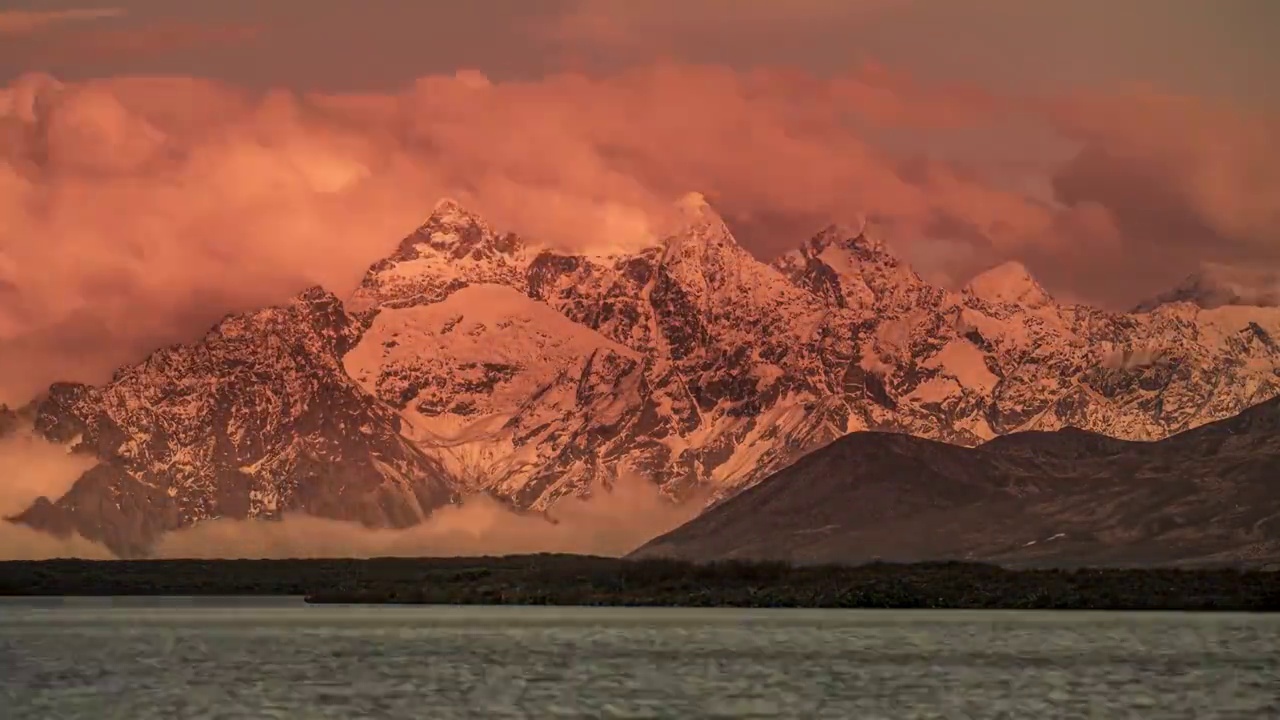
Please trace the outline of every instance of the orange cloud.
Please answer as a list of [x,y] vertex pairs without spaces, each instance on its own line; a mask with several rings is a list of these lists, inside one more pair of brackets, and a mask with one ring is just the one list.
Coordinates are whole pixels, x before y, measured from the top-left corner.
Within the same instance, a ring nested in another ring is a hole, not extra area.
[[40,11],[18,10],[0,11],[0,36],[18,36],[30,34],[44,30],[50,27],[67,23],[80,22],[120,17],[125,14],[125,10],[118,8],[87,8],[52,11]]
[[831,92],[838,101],[856,107],[870,122],[891,127],[953,127],[986,124],[996,114],[1017,112],[1017,105],[1006,98],[1001,98],[979,87],[954,83],[948,84],[924,84],[908,74],[873,63],[863,63],[855,75],[836,79],[830,84]]
[[[154,551],[157,557],[184,558],[255,558],[433,556],[482,555],[540,552],[557,552],[621,556],[648,540],[685,523],[704,505],[699,498],[675,506],[654,485],[638,477],[624,476],[614,479],[608,489],[597,487],[588,498],[565,498],[547,516],[520,515],[484,495],[468,498],[463,504],[437,510],[426,522],[407,529],[372,530],[353,523],[292,514],[281,520],[214,520],[164,536]],[[114,557],[106,548],[77,536],[62,538],[3,520],[27,510],[39,497],[58,498],[95,462],[38,438],[25,428],[0,438],[0,467],[6,471],[5,482],[0,484],[0,561],[74,557],[105,560]]]
[[1280,112],[1243,109],[1213,101],[1163,94],[1140,89],[1120,95],[1068,98],[1050,104],[1048,112],[1064,133],[1084,143],[1084,150],[1054,177],[1059,197],[1069,203],[1095,202],[1111,210],[1125,235],[1162,238],[1164,249],[1186,249],[1201,253],[1206,243],[1216,244],[1222,253],[1280,258],[1280,165]]
[[[823,79],[774,70],[735,72],[721,67],[661,64],[597,78],[568,74],[527,82],[493,82],[476,72],[426,77],[398,93],[329,95],[249,91],[191,78],[128,78],[64,84],[46,76],[26,76],[0,92],[0,402],[20,402],[54,379],[104,380],[113,368],[163,343],[193,339],[224,312],[276,301],[313,282],[347,293],[368,264],[386,254],[442,194],[458,196],[502,226],[564,248],[626,249],[656,241],[657,219],[672,199],[693,188],[709,195],[752,251],[765,258],[789,248],[826,222],[874,217],[890,241],[932,277],[958,281],[995,259],[1021,258],[1057,288],[1087,287],[1087,297],[1118,301],[1173,281],[1191,259],[1156,251],[1171,241],[1152,217],[1187,218],[1182,247],[1200,249],[1198,259],[1267,258],[1280,225],[1274,212],[1277,151],[1265,117],[1180,106],[1176,118],[1163,118],[1157,100],[1095,97],[1042,105],[994,98],[974,89],[932,87],[872,66],[841,78]],[[1058,203],[1013,189],[975,159],[968,168],[938,157],[904,158],[870,138],[872,126],[966,133],[1015,110],[1020,118],[1050,123],[1085,150],[1056,172]],[[1196,245],[1194,229],[1202,227],[1212,241]]]

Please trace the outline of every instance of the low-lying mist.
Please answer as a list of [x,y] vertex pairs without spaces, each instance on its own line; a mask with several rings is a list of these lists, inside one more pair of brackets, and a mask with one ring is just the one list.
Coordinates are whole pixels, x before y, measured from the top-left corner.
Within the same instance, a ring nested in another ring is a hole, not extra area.
[[692,519],[702,504],[692,500],[677,506],[660,495],[655,487],[639,479],[617,481],[609,491],[599,489],[587,499],[567,498],[554,505],[547,517],[535,514],[519,515],[486,496],[469,497],[462,505],[438,509],[425,523],[403,530],[370,530],[354,523],[297,515],[274,521],[217,520],[166,535],[156,548],[156,556],[172,558],[285,558],[496,555],[544,552],[556,552],[616,556],[630,552],[646,541]]
[[[165,535],[153,550],[156,558],[257,559],[411,556],[459,556],[554,552],[619,556],[692,518],[703,505],[697,498],[676,505],[659,493],[656,487],[640,478],[623,476],[607,490],[598,487],[589,498],[567,498],[556,504],[546,516],[515,513],[488,497],[476,496],[458,505],[437,510],[426,522],[408,529],[368,529],[358,524],[295,514],[276,520],[216,520]],[[65,447],[54,445],[25,432],[0,440],[0,514],[9,518],[27,509],[38,497],[59,498],[92,463],[94,459],[69,454]],[[104,547],[78,536],[64,539],[9,522],[0,522],[0,560],[28,560],[58,558],[108,559],[115,556]]]
[[[0,517],[8,518],[23,512],[40,496],[56,498],[68,491],[79,476],[94,464],[94,458],[69,454],[65,447],[49,443],[25,430],[0,438]],[[0,521],[0,560],[34,560],[67,557],[101,559],[114,557],[106,548],[78,536],[61,538],[10,522]]]

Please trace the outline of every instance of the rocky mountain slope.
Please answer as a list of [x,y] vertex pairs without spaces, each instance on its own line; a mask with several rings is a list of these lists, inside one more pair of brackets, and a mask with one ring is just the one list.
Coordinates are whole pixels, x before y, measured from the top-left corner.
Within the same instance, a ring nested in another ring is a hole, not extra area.
[[77,531],[126,552],[139,552],[163,531],[218,517],[273,517],[292,510],[392,527],[415,523],[437,506],[473,492],[487,492],[522,508],[544,509],[562,497],[630,476],[648,478],[676,499],[711,488],[724,498],[839,437],[858,430],[894,431],[970,447],[1009,432],[1077,427],[1120,438],[1151,440],[1216,420],[1280,393],[1280,309],[1171,303],[1143,313],[1119,314],[1057,303],[1016,263],[993,268],[957,293],[929,285],[865,229],[829,228],[770,264],[747,253],[700,195],[681,200],[678,227],[651,247],[625,254],[564,254],[540,248],[510,233],[500,233],[453,201],[442,201],[425,223],[370,269],[346,304],[316,288],[285,306],[229,318],[198,343],[166,349],[122,371],[103,388],[58,384],[25,413],[44,436],[92,454],[102,463],[63,497],[40,502],[17,520],[60,533]]
[[637,550],[635,556],[704,560],[732,558],[851,563],[880,559],[900,561],[970,559],[1027,565],[1136,565],[1182,563],[1263,563],[1280,561],[1280,398],[1257,406],[1235,417],[1154,442],[1124,442],[1076,429],[1010,434],[973,449],[898,434],[858,433],[842,438]]
[[312,288],[284,306],[225,319],[198,344],[161,349],[141,363],[122,369],[101,389],[77,384],[55,384],[34,410],[34,426],[41,435],[100,460],[61,499],[39,501],[15,520],[60,534],[77,532],[122,554],[142,554],[161,533],[213,518],[277,517],[286,511],[300,511],[321,517],[356,520],[374,527],[403,527],[418,523],[435,508],[458,498],[442,466],[402,437],[400,416],[364,392],[342,371],[341,360],[358,338],[358,327],[335,296]]

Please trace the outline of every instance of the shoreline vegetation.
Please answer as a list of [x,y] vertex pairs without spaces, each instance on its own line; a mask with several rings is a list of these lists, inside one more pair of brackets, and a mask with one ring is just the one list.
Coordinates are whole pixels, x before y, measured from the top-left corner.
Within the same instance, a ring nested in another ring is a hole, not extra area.
[[730,607],[754,608],[1027,609],[1280,612],[1280,572],[1254,569],[1013,569],[971,562],[875,563],[856,566],[795,566],[773,562],[726,561],[703,564],[661,559],[632,560],[572,555],[529,555],[497,557],[274,560],[0,561],[0,596],[304,596],[309,604],[399,604]]

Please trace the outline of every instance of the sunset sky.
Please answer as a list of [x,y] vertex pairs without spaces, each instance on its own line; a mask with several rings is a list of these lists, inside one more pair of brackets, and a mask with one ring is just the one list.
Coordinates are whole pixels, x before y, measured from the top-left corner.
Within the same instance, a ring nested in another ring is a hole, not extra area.
[[0,274],[0,402],[21,402],[53,379],[97,380],[158,344],[191,339],[223,313],[278,300],[313,282],[343,293],[446,193],[472,204],[498,225],[561,247],[619,250],[651,243],[667,203],[690,189],[708,194],[748,248],[766,260],[828,223],[872,216],[889,243],[931,280],[956,286],[996,261],[1021,259],[1058,298],[1121,308],[1172,285],[1204,261],[1264,268],[1280,263],[1280,56],[1273,40],[1280,4],[1271,0],[776,0],[470,0],[265,0],[82,2],[0,0]]
[[[7,44],[0,69],[6,79],[36,68],[68,79],[139,73],[192,74],[261,87],[286,86],[302,90],[396,90],[418,77],[474,67],[495,80],[534,79],[569,68],[600,73],[663,56],[682,62],[723,64],[738,69],[766,66],[787,66],[822,75],[840,74],[868,60],[932,80],[951,80],[1020,91],[1051,92],[1131,81],[1153,83],[1169,91],[1275,101],[1279,96],[1274,31],[1280,23],[1280,6],[1268,0],[1079,0],[1072,2],[1005,0],[595,0],[301,0],[193,2],[142,0],[106,3],[6,0],[0,30]],[[23,11],[45,17],[22,20]]]

